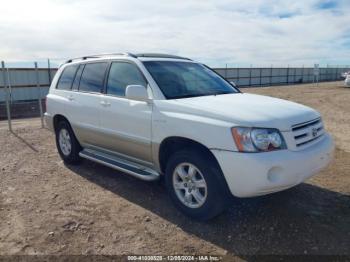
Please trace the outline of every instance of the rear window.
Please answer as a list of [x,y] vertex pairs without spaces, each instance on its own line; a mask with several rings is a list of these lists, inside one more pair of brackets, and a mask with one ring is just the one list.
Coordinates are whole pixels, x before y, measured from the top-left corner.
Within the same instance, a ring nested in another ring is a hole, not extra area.
[[70,90],[72,85],[72,82],[74,78],[79,65],[69,65],[71,66],[67,66],[62,73],[57,85],[57,89],[64,90]]
[[108,63],[90,63],[85,65],[82,75],[80,80],[79,91],[92,92],[98,93],[102,91],[104,79],[107,67],[108,67]]

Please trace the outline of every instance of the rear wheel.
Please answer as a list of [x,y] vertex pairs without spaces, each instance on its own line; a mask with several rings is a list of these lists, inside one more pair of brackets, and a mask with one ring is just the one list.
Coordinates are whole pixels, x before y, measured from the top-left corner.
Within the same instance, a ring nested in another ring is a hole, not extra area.
[[199,151],[193,150],[183,150],[175,153],[168,162],[166,170],[165,179],[167,189],[171,197],[175,204],[182,212],[191,217],[200,220],[208,220],[216,216],[222,212],[226,205],[227,197],[220,183],[219,178],[221,172],[216,163],[214,163],[204,154]]
[[58,126],[56,130],[56,145],[59,153],[64,162],[70,164],[78,163],[80,160],[79,153],[81,149],[81,148],[69,124],[65,121],[58,122]]

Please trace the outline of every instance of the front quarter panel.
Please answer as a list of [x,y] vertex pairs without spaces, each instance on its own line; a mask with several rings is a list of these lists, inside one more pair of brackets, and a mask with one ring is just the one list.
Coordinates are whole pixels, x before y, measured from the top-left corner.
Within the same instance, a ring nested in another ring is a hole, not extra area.
[[153,158],[156,166],[159,168],[159,156],[158,156],[160,144],[168,137],[181,137],[193,140],[205,146],[209,149],[216,149],[233,151],[237,151],[236,147],[231,134],[232,123],[212,118],[186,111],[184,108],[181,108],[167,104],[166,100],[154,100],[154,107],[152,123],[152,131]]

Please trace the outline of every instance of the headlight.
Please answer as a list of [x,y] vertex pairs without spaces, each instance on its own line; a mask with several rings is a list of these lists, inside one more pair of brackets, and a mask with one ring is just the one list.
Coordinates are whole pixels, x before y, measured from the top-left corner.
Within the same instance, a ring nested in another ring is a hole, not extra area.
[[238,127],[234,127],[236,128],[232,128],[232,134],[237,147],[240,152],[261,152],[278,150],[282,149],[286,149],[286,145],[280,132],[276,129],[254,128]]

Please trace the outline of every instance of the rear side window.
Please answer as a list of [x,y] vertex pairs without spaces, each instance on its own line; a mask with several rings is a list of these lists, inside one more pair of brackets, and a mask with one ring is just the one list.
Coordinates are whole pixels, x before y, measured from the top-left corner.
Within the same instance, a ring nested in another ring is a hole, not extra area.
[[79,65],[71,65],[66,67],[61,75],[57,85],[57,89],[64,90],[70,90],[72,85],[72,83]]
[[81,75],[85,65],[83,64],[82,63],[79,67],[79,68],[75,76],[75,78],[72,85],[72,90],[78,90],[81,77]]
[[90,63],[85,65],[82,75],[80,80],[79,91],[92,92],[98,93],[102,91],[104,79],[107,67],[108,67],[108,63]]
[[147,84],[142,74],[138,69],[136,65],[130,63],[124,62],[113,62],[111,66],[108,78],[107,85],[107,94],[119,96],[125,96],[125,90],[128,85],[142,85],[146,87]]

